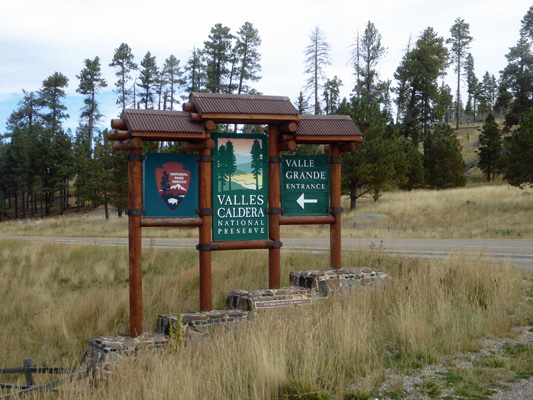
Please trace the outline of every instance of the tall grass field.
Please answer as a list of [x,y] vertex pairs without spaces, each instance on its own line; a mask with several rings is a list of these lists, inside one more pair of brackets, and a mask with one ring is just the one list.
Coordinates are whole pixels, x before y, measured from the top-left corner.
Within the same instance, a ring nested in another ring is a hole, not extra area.
[[[263,312],[251,323],[236,324],[231,330],[220,330],[196,345],[155,353],[147,352],[121,362],[110,378],[89,392],[77,393],[80,397],[110,399],[154,398],[187,399],[368,398],[383,380],[387,370],[402,373],[438,362],[444,355],[479,350],[479,338],[512,336],[514,326],[533,320],[533,308],[522,300],[533,291],[531,275],[485,260],[466,260],[459,258],[443,261],[390,258],[376,250],[365,252],[345,252],[345,265],[364,265],[382,270],[393,278],[388,285],[341,298],[332,298],[316,305]],[[0,367],[22,366],[22,359],[31,356],[35,365],[78,366],[91,337],[128,332],[128,312],[127,255],[125,249],[24,243],[1,241],[0,332]],[[198,310],[198,259],[195,251],[159,251],[147,249],[143,257],[144,301],[144,326],[153,331],[158,313]],[[213,265],[213,288],[215,307],[223,308],[226,294],[231,290],[266,287],[268,268],[264,251],[215,253]],[[282,285],[287,285],[289,270],[322,268],[329,263],[327,255],[292,253],[282,257]],[[73,392],[39,393],[38,398],[70,398]],[[90,381],[80,381],[71,385],[90,388]]]
[[[429,365],[448,363],[454,369],[438,381],[426,380],[419,390],[428,398],[445,398],[445,390],[455,390],[449,398],[486,398],[497,383],[533,376],[533,346],[510,347],[505,354],[482,358],[483,364],[467,370],[459,370],[454,357],[463,354],[480,354],[483,339],[517,338],[519,329],[533,325],[533,274],[484,258],[463,258],[459,255],[447,260],[436,260],[389,257],[375,246],[365,251],[343,251],[343,265],[373,267],[391,276],[388,285],[328,299],[314,305],[259,312],[254,321],[232,325],[232,329],[218,329],[195,345],[139,353],[136,357],[126,357],[109,372],[108,377],[94,386],[90,379],[67,383],[59,393],[40,392],[34,398],[141,399],[404,399],[408,394],[400,377],[415,374]],[[0,223],[0,368],[21,366],[24,358],[31,357],[36,366],[78,367],[91,338],[129,332],[128,257],[126,248],[15,242],[1,237],[12,235],[127,237],[126,218],[115,218],[107,222],[97,212],[69,217]],[[533,238],[533,190],[493,185],[441,191],[385,192],[378,202],[363,198],[355,211],[343,213],[343,236],[364,237]],[[199,310],[199,270],[197,250],[143,249],[143,314],[145,331],[154,331],[158,314]],[[267,251],[213,252],[212,275],[214,308],[224,308],[228,292],[268,287]],[[282,286],[288,286],[289,271],[328,268],[329,255],[282,252],[281,268]],[[328,227],[285,227],[281,237],[328,236]],[[195,237],[195,229],[144,229],[143,236]],[[24,383],[24,375],[0,375],[0,382]],[[476,397],[464,394],[463,389],[482,394]]]

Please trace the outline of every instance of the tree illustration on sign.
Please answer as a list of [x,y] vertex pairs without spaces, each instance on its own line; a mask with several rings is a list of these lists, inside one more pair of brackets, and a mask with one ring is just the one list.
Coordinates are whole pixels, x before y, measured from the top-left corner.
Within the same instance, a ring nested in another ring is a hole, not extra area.
[[221,187],[220,188],[220,192],[224,191],[225,184],[228,177],[227,173],[226,162],[227,154],[225,145],[221,145],[218,149],[217,155],[218,165],[218,176]]
[[228,178],[229,184],[229,191],[231,191],[231,185],[232,177],[237,168],[236,158],[233,144],[230,140],[226,144],[226,166],[227,170],[226,170]]
[[261,159],[262,153],[260,142],[256,139],[255,139],[252,146],[251,151],[251,159],[252,157],[251,165],[252,173],[255,179],[256,185],[256,190],[260,189],[259,188],[259,183],[258,178],[262,173],[262,169],[263,163]]
[[165,193],[170,190],[170,179],[168,175],[167,171],[164,171],[160,182],[160,186]]
[[221,186],[221,191],[225,191],[226,183],[227,182],[229,186],[228,190],[231,191],[231,182],[232,176],[237,169],[236,160],[233,143],[231,141],[227,141],[226,145],[221,145],[218,150],[217,154],[218,164],[218,175],[220,180]]

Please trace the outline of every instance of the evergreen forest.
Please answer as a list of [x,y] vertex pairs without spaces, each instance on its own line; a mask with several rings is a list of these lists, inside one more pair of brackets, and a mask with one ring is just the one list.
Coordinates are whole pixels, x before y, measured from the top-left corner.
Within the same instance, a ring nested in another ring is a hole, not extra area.
[[[377,27],[370,20],[347,54],[353,73],[353,82],[342,82],[337,76],[329,77],[324,73],[330,62],[330,44],[319,26],[309,33],[309,45],[302,50],[306,83],[293,103],[301,114],[332,114],[349,115],[363,133],[364,142],[354,153],[343,153],[343,188],[353,210],[361,196],[372,196],[376,202],[384,190],[441,189],[464,186],[467,182],[467,165],[463,159],[457,133],[462,123],[478,124],[481,128],[477,150],[477,165],[488,182],[499,176],[511,185],[522,187],[533,185],[533,5],[524,15],[518,28],[519,39],[506,54],[507,66],[497,75],[475,71],[475,61],[470,51],[473,41],[468,22],[458,17],[444,36],[429,26],[409,43],[392,79],[382,79],[379,72],[380,62],[387,51]],[[99,95],[110,84],[116,96],[117,114],[123,109],[179,110],[192,92],[260,94],[253,85],[261,79],[261,35],[251,22],[245,22],[236,33],[220,23],[213,26],[202,47],[194,47],[188,60],[178,60],[172,53],[164,60],[158,60],[149,52],[137,60],[128,43],[119,44],[109,61],[97,57],[84,59],[74,83],[59,71],[45,77],[38,91],[25,91],[16,109],[12,112],[0,137],[0,219],[39,217],[102,206],[108,219],[112,209],[120,215],[127,207],[127,162],[123,151],[113,151],[107,136],[109,129],[102,128]],[[63,128],[69,111],[65,105],[66,90],[70,85],[76,85],[76,91],[84,97],[76,131]],[[144,143],[146,152],[180,152],[180,146],[174,143]],[[218,131],[263,132],[262,126],[217,126]],[[445,84],[443,78],[451,66],[457,79],[455,88]],[[324,154],[318,147],[302,146],[296,149],[297,154]],[[116,81],[108,82],[103,77],[102,68],[113,69]],[[351,88],[350,96],[341,98],[340,89],[344,84]]]

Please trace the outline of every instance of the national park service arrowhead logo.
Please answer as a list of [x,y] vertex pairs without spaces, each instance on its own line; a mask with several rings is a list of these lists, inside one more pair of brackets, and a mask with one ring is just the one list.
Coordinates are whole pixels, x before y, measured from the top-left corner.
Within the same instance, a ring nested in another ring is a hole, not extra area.
[[188,191],[191,178],[191,171],[185,170],[182,164],[177,162],[164,163],[161,168],[156,168],[155,171],[157,185],[159,194],[165,204],[171,211],[175,211],[183,201]]

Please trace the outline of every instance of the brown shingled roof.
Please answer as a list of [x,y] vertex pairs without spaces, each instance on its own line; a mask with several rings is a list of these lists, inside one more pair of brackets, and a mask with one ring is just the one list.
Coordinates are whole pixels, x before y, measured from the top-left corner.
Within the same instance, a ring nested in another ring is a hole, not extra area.
[[321,137],[325,137],[329,140],[342,141],[349,141],[362,142],[362,135],[359,129],[349,116],[341,115],[301,115],[301,121],[298,125],[296,133],[297,141],[312,141]]
[[225,121],[230,119],[234,122],[239,122],[239,120],[252,121],[257,121],[257,123],[267,123],[274,120],[291,121],[299,122],[299,117],[297,109],[293,106],[288,97],[276,96],[254,95],[221,94],[211,93],[199,93],[193,92],[190,97],[190,101],[195,107],[197,112],[205,119],[212,119],[216,122]]
[[142,110],[125,109],[121,118],[125,120],[129,131],[134,132],[150,132],[173,133],[193,133],[204,134],[203,123],[191,121],[190,113],[179,111]]

